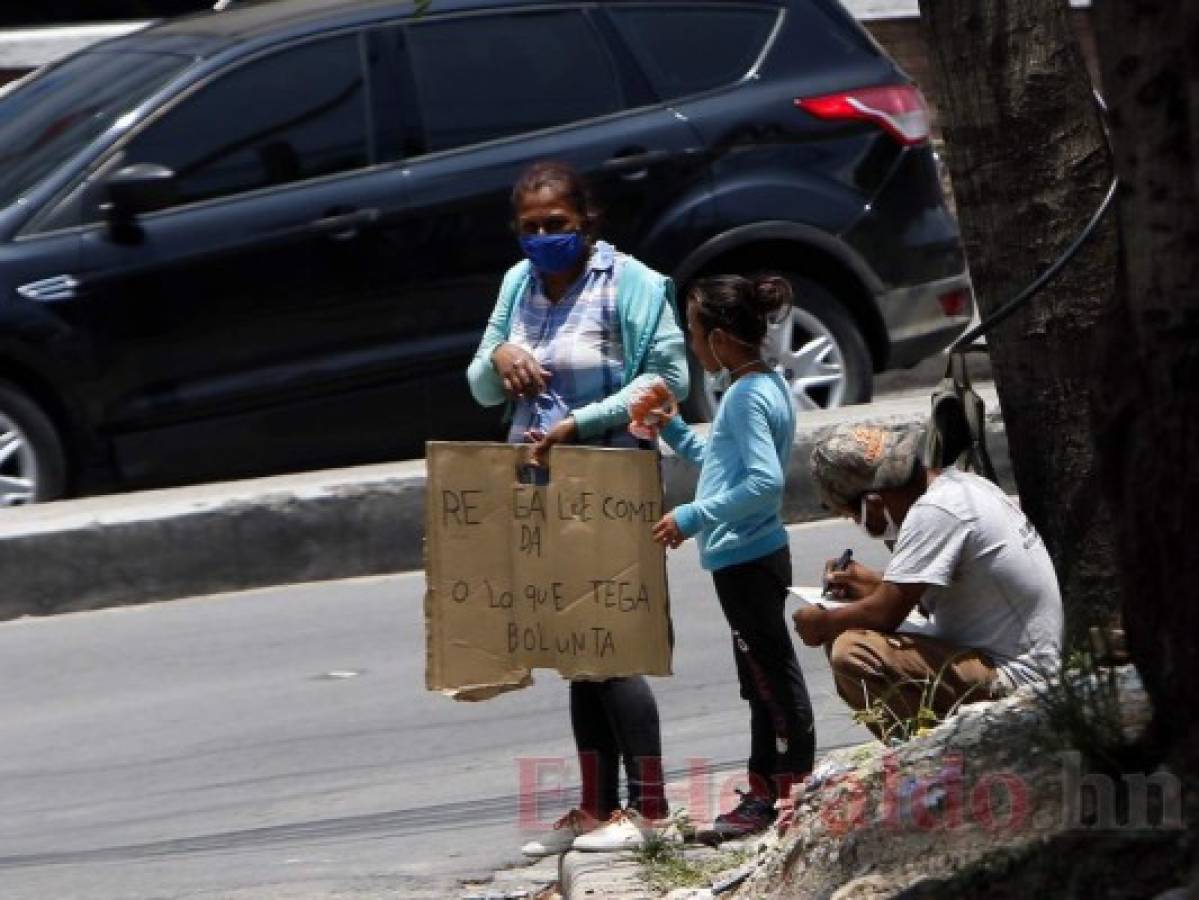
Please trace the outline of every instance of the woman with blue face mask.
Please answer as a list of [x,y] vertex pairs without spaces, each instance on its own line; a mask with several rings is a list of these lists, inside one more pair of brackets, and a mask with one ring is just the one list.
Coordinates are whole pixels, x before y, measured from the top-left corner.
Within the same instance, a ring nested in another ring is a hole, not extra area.
[[[519,178],[512,193],[514,224],[524,259],[507,272],[479,348],[467,371],[473,395],[481,405],[512,404],[508,441],[533,444],[533,462],[544,467],[552,446],[561,443],[630,448],[650,446],[629,434],[629,399],[638,379],[660,375],[679,399],[687,395],[688,369],[671,280],[593,236],[595,219],[582,178],[570,165],[543,161],[530,166]],[[573,681],[570,687],[571,720],[580,762],[583,800],[551,830],[526,844],[522,851],[534,857],[572,849],[608,850],[637,848],[668,813],[663,791],[658,709],[646,679],[638,676],[594,682]],[[623,763],[627,781],[628,809],[620,808],[619,773]]]

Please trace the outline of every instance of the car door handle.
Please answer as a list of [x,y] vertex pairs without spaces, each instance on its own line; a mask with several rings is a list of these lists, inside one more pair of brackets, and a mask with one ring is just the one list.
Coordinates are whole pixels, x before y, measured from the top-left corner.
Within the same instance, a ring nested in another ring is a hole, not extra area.
[[604,170],[612,172],[623,173],[627,176],[644,177],[649,166],[666,161],[671,158],[673,152],[663,149],[655,150],[640,150],[623,153],[611,157],[601,165]]
[[79,279],[72,275],[64,274],[21,285],[16,288],[17,294],[26,299],[39,302],[53,302],[69,300],[77,298],[81,292],[82,285]]
[[361,229],[374,223],[379,219],[380,213],[377,207],[329,214],[310,223],[311,229],[328,236],[331,240],[340,241],[350,240],[357,236]]

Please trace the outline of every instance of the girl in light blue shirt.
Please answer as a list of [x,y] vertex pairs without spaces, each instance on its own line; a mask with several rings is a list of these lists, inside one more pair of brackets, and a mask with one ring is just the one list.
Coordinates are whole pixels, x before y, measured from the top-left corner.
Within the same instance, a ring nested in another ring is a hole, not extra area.
[[764,830],[776,818],[775,803],[813,768],[815,737],[811,705],[784,615],[784,602],[792,576],[788,537],[779,516],[795,425],[794,410],[787,382],[763,361],[760,350],[770,317],[792,303],[791,285],[779,276],[764,276],[753,281],[737,276],[718,276],[700,280],[687,295],[687,320],[692,351],[707,373],[727,373],[730,383],[719,404],[706,443],[675,414],[662,430],[662,437],[678,455],[701,468],[695,501],[676,507],[654,526],[654,538],[674,549],[693,535],[699,540],[702,566],[712,572],[719,601],[731,628],[741,695],[750,706],[751,754],[748,763],[749,788],[736,808],[716,818],[713,830],[723,837],[738,837]]

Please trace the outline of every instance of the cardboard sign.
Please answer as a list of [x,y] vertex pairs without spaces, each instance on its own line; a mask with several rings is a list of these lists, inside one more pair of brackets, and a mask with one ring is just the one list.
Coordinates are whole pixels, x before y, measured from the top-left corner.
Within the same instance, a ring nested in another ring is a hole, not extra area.
[[474,701],[529,685],[533,667],[555,668],[566,677],[593,680],[632,674],[671,674],[671,632],[664,549],[652,541],[651,530],[663,513],[661,480],[657,456],[650,451],[559,446],[551,451],[548,483],[540,486],[520,482],[517,469],[528,463],[529,447],[520,445],[438,442],[427,444],[426,545],[427,688]]

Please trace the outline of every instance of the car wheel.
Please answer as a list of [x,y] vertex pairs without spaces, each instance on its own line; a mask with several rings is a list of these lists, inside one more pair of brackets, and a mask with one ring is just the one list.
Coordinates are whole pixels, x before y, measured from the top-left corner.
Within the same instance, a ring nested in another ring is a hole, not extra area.
[[[794,294],[794,305],[769,328],[762,347],[763,357],[789,384],[798,411],[824,409],[869,402],[873,388],[873,365],[865,341],[845,308],[822,285],[801,276],[788,275]],[[714,413],[720,397],[712,379],[692,360],[693,402],[688,409],[696,419],[709,420]]]
[[0,506],[11,506],[51,500],[64,496],[66,467],[61,439],[52,422],[26,394],[10,384],[0,382]]

